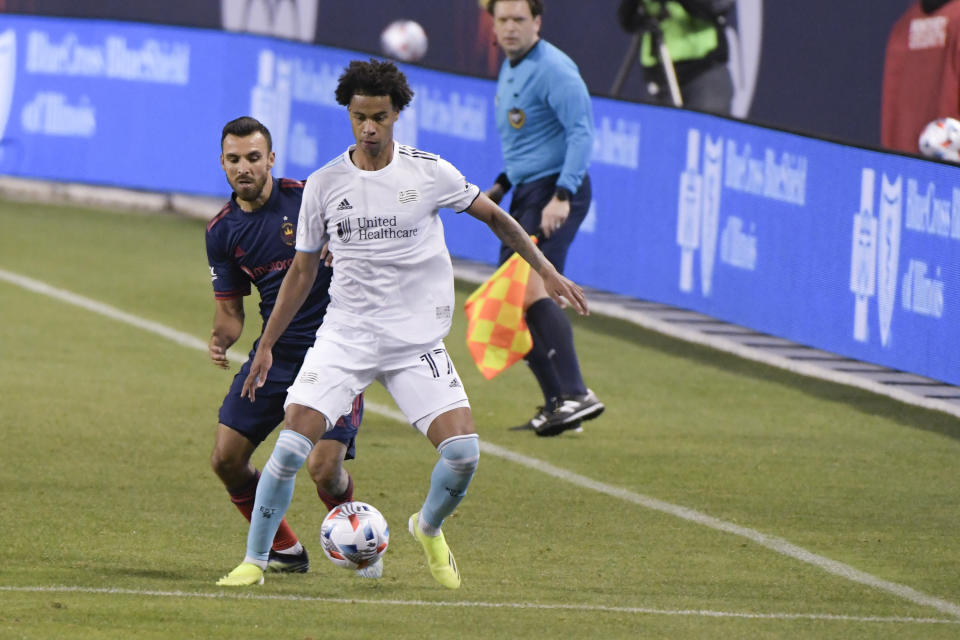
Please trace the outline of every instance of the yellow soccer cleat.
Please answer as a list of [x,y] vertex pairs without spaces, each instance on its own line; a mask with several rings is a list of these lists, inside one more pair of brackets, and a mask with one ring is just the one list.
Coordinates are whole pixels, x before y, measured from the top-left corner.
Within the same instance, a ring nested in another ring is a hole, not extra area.
[[264,581],[264,570],[254,564],[245,562],[242,563],[227,575],[216,582],[217,586],[244,586],[261,585]]
[[422,546],[426,554],[430,571],[434,578],[442,585],[450,589],[456,589],[460,587],[461,579],[454,557],[447,544],[442,532],[432,537],[425,534],[418,527],[419,512],[410,516],[408,523],[409,531]]

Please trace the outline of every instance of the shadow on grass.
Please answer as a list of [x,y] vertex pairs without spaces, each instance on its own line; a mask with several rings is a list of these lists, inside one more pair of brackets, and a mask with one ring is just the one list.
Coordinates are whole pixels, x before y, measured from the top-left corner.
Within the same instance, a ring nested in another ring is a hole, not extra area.
[[[905,404],[894,399],[857,388],[801,375],[771,366],[751,361],[700,345],[689,343],[651,331],[625,321],[598,315],[582,318],[570,312],[571,320],[578,331],[590,331],[695,362],[699,364],[748,378],[770,382],[794,389],[823,400],[843,403],[863,413],[893,420],[904,426],[940,434],[960,441],[960,419],[949,414]],[[473,292],[477,285],[457,281],[457,291],[463,293]]]
[[574,325],[580,330],[596,332],[648,348],[741,376],[785,386],[824,400],[843,403],[863,413],[891,419],[907,427],[940,434],[960,441],[960,419],[949,414],[905,404],[894,399],[857,388],[801,375],[771,366],[743,359],[733,355],[659,334],[624,321],[597,315],[588,319],[573,318]]

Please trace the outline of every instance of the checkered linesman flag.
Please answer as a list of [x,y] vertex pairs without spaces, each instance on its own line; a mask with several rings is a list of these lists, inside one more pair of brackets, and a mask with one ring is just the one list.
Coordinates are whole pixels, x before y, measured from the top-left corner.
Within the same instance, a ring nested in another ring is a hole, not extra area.
[[532,347],[532,337],[523,318],[523,299],[530,273],[530,265],[515,252],[494,274],[471,294],[465,304],[465,311],[468,319],[467,346],[479,370],[486,379],[491,379],[525,356]]

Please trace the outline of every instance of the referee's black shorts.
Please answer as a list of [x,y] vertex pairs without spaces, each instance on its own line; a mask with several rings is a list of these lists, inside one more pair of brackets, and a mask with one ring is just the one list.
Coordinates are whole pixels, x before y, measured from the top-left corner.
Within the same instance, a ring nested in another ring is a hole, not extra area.
[[[559,272],[563,273],[568,250],[574,239],[579,228],[587,214],[591,203],[592,193],[589,175],[585,175],[578,191],[572,196],[569,216],[562,226],[552,233],[549,238],[544,237],[540,227],[542,210],[554,195],[559,174],[556,174],[515,186],[510,207],[510,213],[529,235],[537,235],[539,248]],[[505,262],[513,253],[513,249],[501,244],[498,264]]]

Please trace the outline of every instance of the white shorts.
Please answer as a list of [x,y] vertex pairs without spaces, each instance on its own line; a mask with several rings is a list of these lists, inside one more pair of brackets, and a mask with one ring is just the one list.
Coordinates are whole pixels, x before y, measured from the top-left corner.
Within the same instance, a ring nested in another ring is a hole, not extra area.
[[470,406],[466,392],[441,339],[432,345],[413,346],[399,342],[381,334],[326,321],[319,329],[314,346],[308,350],[294,383],[288,388],[285,407],[292,403],[310,407],[328,417],[327,429],[331,428],[330,419],[348,412],[355,397],[376,380],[385,387],[409,422],[425,435],[433,419],[448,410]]

